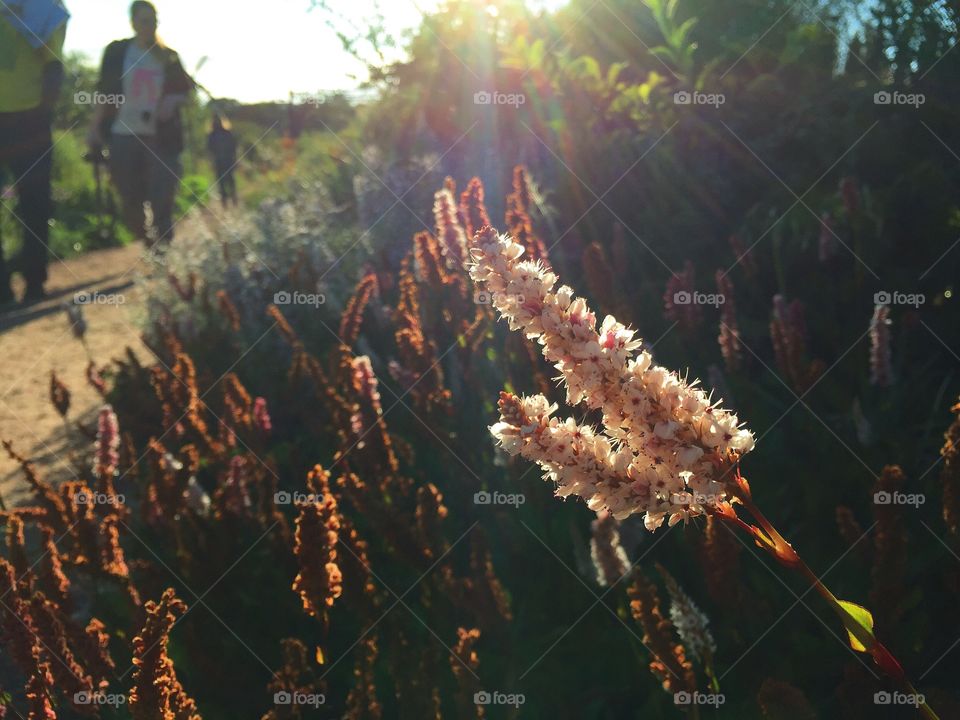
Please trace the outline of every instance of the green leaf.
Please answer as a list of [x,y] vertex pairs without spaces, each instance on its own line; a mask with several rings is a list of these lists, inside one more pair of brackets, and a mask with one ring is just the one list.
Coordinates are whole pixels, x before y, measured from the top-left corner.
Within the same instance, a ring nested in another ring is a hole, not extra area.
[[680,48],[686,45],[690,31],[697,23],[697,18],[690,18],[673,31],[669,42],[676,48]]
[[[848,601],[838,600],[839,605],[847,612],[843,617],[843,621],[848,632],[850,645],[854,650],[867,653],[868,649],[857,637],[858,634],[867,636],[875,642],[873,616],[867,608]],[[855,634],[854,630],[859,631]]]
[[529,52],[529,58],[532,66],[535,67],[539,66],[543,61],[545,53],[545,44],[543,39],[538,39],[531,45]]
[[618,63],[613,63],[609,66],[606,78],[607,84],[612,87],[616,86],[620,74],[628,65],[628,63],[622,62],[616,62]]
[[575,60],[571,65],[571,69],[579,74],[594,80],[600,80],[601,74],[599,62],[593,57],[588,55],[582,55]]
[[673,49],[663,46],[658,46],[650,49],[650,53],[656,57],[664,61],[668,66],[676,64]]

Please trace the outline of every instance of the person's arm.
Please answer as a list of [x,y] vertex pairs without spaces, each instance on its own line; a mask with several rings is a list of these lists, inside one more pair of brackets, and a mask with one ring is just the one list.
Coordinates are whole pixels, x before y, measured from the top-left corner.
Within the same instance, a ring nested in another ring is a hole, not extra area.
[[56,106],[62,87],[64,76],[64,68],[62,62],[58,60],[52,60],[44,65],[42,79],[42,104],[45,109],[52,112]]
[[[87,134],[87,144],[90,150],[97,151],[103,147],[104,141],[102,130],[106,113],[108,112],[108,105],[97,103],[94,108]],[[111,60],[111,45],[106,48],[103,55],[97,86],[99,92],[105,93],[106,84],[106,78]]]
[[163,121],[171,119],[183,104],[187,102],[188,96],[195,86],[194,82],[184,69],[177,53],[171,50],[171,58],[165,70],[166,76],[164,80],[164,94],[157,111],[158,120]]
[[51,36],[41,49],[45,60],[42,77],[42,106],[48,111],[52,113],[58,101],[64,78],[64,68],[61,60],[66,32],[66,23],[63,23]]

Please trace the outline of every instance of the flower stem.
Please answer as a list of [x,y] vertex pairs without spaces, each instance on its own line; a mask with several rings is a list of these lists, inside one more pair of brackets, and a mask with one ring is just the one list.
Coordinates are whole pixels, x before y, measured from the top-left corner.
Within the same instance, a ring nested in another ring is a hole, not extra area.
[[[758,545],[775,557],[782,565],[796,570],[804,576],[837,614],[850,634],[874,660],[879,668],[908,694],[922,698],[906,675],[902,665],[892,653],[875,637],[871,629],[866,628],[823,583],[753,502],[748,482],[738,473],[733,483],[735,495],[759,526],[752,526],[740,519],[730,505],[716,513],[722,518],[752,535]],[[918,708],[928,720],[939,720],[937,715],[924,701]]]

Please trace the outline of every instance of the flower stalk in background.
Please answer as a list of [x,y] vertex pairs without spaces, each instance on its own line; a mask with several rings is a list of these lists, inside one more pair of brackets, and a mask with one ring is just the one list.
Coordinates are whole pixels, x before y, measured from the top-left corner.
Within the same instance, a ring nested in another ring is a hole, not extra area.
[[51,372],[50,379],[50,396],[51,402],[62,419],[66,422],[69,411],[71,400],[71,393],[67,387],[57,376],[55,372]]
[[816,382],[825,369],[822,361],[808,359],[808,337],[804,305],[798,299],[788,303],[782,295],[778,294],[773,297],[773,307],[770,332],[776,363],[781,375],[796,393],[804,393]]
[[[518,165],[514,168],[512,182],[513,192],[506,197],[506,207],[505,220],[509,235],[523,246],[527,255],[531,260],[540,262],[549,269],[548,251],[546,245],[534,232],[530,212],[534,202],[533,197],[535,193],[527,170],[523,165]],[[479,231],[483,227],[477,227],[474,232]]]
[[119,462],[120,433],[116,415],[110,405],[105,405],[101,410],[98,416],[97,433],[95,447],[95,455],[96,459],[95,466],[96,475],[102,483],[112,483],[112,477],[116,472]]
[[464,231],[458,220],[456,203],[452,192],[446,188],[436,192],[435,197],[434,212],[437,234],[442,252],[446,260],[448,268],[462,267],[467,255],[467,239]]
[[656,568],[664,580],[670,599],[670,618],[685,648],[690,652],[691,656],[701,664],[710,680],[714,690],[719,690],[719,683],[713,668],[713,658],[716,651],[716,644],[709,628],[709,619],[669,572],[657,562]]
[[660,601],[656,586],[641,573],[637,572],[627,590],[631,614],[644,631],[643,644],[650,649],[653,658],[649,665],[651,672],[661,681],[663,689],[668,693],[691,692],[696,691],[696,680],[693,669],[693,665],[687,657],[683,644],[675,641],[671,621],[664,616],[660,608]]
[[[552,417],[557,407],[541,395],[521,397],[502,391],[499,402],[500,420],[489,429],[506,451],[539,463],[547,480],[556,483],[558,497],[580,496],[595,513],[606,511],[619,520],[642,512],[647,529],[654,530],[669,516],[669,525],[696,515],[712,514],[748,533],[762,549],[806,578],[840,618],[848,632],[851,648],[871,655],[878,667],[910,694],[917,695],[899,662],[873,633],[873,617],[866,608],[836,598],[753,502],[748,481],[740,474],[740,457],[754,448],[754,435],[740,425],[736,415],[714,403],[706,392],[666,368],[654,365],[634,333],[609,315],[600,323],[584,301],[540,263],[521,260],[525,248],[511,238],[486,227],[473,237],[469,270],[473,281],[490,294],[494,306],[511,328],[538,342],[544,357],[556,367],[566,388],[566,403],[602,411],[602,430]],[[737,514],[739,504],[758,525],[749,524]],[[920,707],[928,719],[937,717],[925,703]]]
[[253,411],[253,424],[259,434],[265,438],[270,435],[272,428],[272,422],[266,399],[262,397],[257,397],[254,402]]
[[591,538],[590,547],[591,559],[596,570],[598,584],[602,587],[614,586],[630,569],[629,559],[621,543],[618,527],[620,523],[606,511],[600,511],[591,524]]
[[720,325],[718,337],[718,342],[727,370],[734,373],[739,370],[742,364],[741,342],[734,299],[734,287],[729,275],[718,269],[715,275],[718,294],[725,299],[720,306]]
[[695,331],[700,325],[703,319],[702,306],[692,301],[696,292],[695,283],[695,269],[691,261],[687,260],[682,271],[674,272],[668,280],[664,294],[664,315],[667,320],[678,324],[683,332],[689,333]]
[[941,473],[943,500],[943,517],[948,530],[956,536],[960,523],[960,400],[950,408],[955,417],[944,437],[945,441],[941,451],[943,466]]
[[468,238],[484,227],[491,224],[485,205],[483,185],[479,178],[474,177],[469,182],[460,199],[460,212],[465,222],[465,228]]
[[173,661],[168,655],[169,635],[177,620],[187,612],[186,604],[177,598],[173,589],[167,589],[162,596],[160,602],[148,601],[145,607],[146,619],[142,630],[133,640],[134,651],[133,664],[136,669],[133,674],[133,687],[128,694],[131,716],[136,720],[172,719],[185,720],[200,720],[195,703],[186,693],[177,676]]
[[888,388],[894,381],[892,363],[891,334],[890,329],[892,322],[889,316],[889,306],[882,304],[876,304],[870,325],[870,384]]
[[293,584],[293,590],[300,595],[304,611],[309,615],[326,620],[325,609],[331,607],[342,592],[342,575],[337,560],[337,547],[341,523],[336,500],[330,491],[328,472],[318,465],[313,470],[308,478],[307,484],[314,496],[313,500],[303,505],[296,521],[296,528],[294,553],[297,557],[299,570]]
[[818,242],[818,260],[822,263],[829,263],[838,253],[838,242],[833,227],[833,222],[832,217],[828,211],[821,214],[820,223],[821,224]]

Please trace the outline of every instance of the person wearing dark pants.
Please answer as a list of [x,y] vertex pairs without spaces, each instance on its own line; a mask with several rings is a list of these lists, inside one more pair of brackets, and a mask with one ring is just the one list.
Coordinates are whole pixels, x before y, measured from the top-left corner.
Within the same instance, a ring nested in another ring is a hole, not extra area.
[[132,135],[114,134],[109,143],[111,177],[117,188],[121,188],[123,222],[136,233],[139,239],[146,239],[147,227],[144,203],[149,201],[152,214],[152,226],[156,241],[169,241],[173,234],[173,208],[181,171],[179,155],[168,150],[151,137],[136,137]]
[[[0,4],[0,171],[11,174],[18,201],[14,214],[23,238],[19,266],[26,283],[25,302],[43,299],[47,273],[49,222],[52,216],[51,181],[52,155],[51,123],[52,113],[63,80],[62,52],[69,15],[59,0],[8,0]],[[8,264],[0,247],[0,302],[13,301]]]
[[[124,221],[137,238],[150,244],[171,242],[174,234],[173,209],[181,174],[180,155],[184,147],[180,110],[194,84],[184,70],[176,52],[166,46],[157,35],[157,12],[155,6],[145,0],[135,0],[130,7],[131,23],[135,33],[133,38],[113,42],[104,50],[97,95],[102,101],[96,106],[87,138],[91,151],[97,152],[105,146],[109,149],[109,164],[113,182],[121,198]],[[148,228],[144,204],[150,203],[152,222]]]
[[235,173],[235,169],[237,162],[237,143],[236,138],[230,128],[230,123],[217,112],[213,117],[211,128],[207,138],[207,146],[211,156],[220,192],[221,202],[225,209],[230,205],[236,207],[238,203]]

